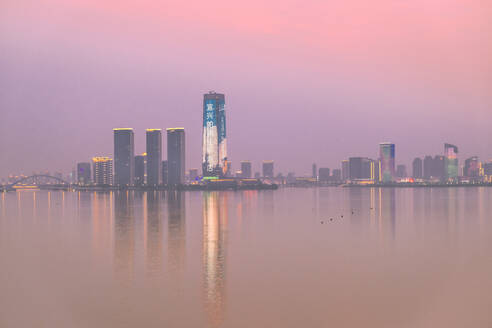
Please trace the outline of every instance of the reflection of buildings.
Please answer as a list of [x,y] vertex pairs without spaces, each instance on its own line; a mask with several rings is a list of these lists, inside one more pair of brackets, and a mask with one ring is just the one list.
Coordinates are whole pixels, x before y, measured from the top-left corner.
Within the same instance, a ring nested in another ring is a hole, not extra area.
[[144,218],[145,222],[145,242],[146,256],[147,272],[151,274],[158,273],[161,271],[162,267],[163,245],[162,246],[163,234],[162,223],[160,213],[160,205],[161,191],[148,191],[146,194],[146,217]]
[[135,220],[133,210],[133,191],[119,191],[114,193],[114,264],[116,274],[122,278],[128,280],[132,279],[133,275],[135,256]]
[[176,277],[182,277],[184,270],[186,246],[185,241],[186,236],[185,215],[185,193],[177,191],[169,191],[167,200],[168,212],[168,260],[171,272],[176,273]]
[[205,192],[203,195],[203,257],[204,279],[204,294],[205,308],[212,326],[219,326],[223,321],[225,301],[225,270],[226,248],[227,210],[227,194],[219,192]]
[[[91,204],[91,212],[93,235],[93,247],[97,253],[106,253],[107,251],[112,249],[111,238],[112,234],[111,232],[112,228],[113,208],[113,192],[92,192],[94,193],[79,192],[80,195],[78,208],[80,209],[83,203]],[[111,254],[109,258],[113,258]],[[88,199],[84,197],[90,197]]]
[[379,206],[379,212],[378,229],[381,241],[391,240],[391,241],[395,239],[396,225],[396,188],[378,188]]

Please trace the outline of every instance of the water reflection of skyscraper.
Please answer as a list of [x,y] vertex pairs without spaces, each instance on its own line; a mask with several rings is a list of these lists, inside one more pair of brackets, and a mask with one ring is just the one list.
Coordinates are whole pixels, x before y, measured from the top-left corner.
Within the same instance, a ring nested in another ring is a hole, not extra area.
[[185,206],[185,192],[175,191],[169,191],[167,199],[168,215],[168,262],[171,273],[175,274],[177,280],[184,276],[185,257],[186,247],[185,240],[186,236],[185,215],[186,217]]
[[396,232],[396,192],[395,188],[378,188],[379,206],[379,216],[378,229],[380,237],[383,242],[389,239],[389,240],[394,241]]
[[160,199],[162,195],[160,191],[148,191],[146,194],[146,217],[144,217],[145,223],[145,242],[146,264],[148,274],[153,275],[160,273],[162,269],[162,258],[163,254],[162,247],[163,249],[162,241],[163,237],[162,220],[160,213],[161,210],[160,205]]
[[217,192],[204,192],[203,197],[203,257],[204,279],[204,299],[205,307],[211,326],[219,326],[224,319],[225,295],[225,271],[226,249],[226,233],[228,216],[227,197],[227,193]]
[[114,193],[114,214],[114,264],[115,272],[120,279],[125,280],[133,280],[135,256],[135,235],[134,222],[133,191],[118,191]]

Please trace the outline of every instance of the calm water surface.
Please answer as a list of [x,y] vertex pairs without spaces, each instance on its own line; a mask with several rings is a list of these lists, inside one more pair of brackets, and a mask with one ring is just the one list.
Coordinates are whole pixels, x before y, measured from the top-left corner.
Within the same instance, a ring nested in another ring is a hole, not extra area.
[[216,192],[115,192],[109,193],[22,191],[0,194],[0,327],[492,327],[492,188],[393,189],[389,188],[315,188],[268,191]]

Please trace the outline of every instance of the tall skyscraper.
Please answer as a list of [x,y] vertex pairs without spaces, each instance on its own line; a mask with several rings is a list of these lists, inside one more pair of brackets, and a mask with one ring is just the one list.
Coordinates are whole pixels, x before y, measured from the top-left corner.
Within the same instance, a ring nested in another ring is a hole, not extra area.
[[146,159],[146,153],[141,154],[143,155],[139,155],[135,156],[135,165],[134,180],[134,184],[137,186],[143,186],[145,183],[145,179]]
[[464,171],[464,176],[468,177],[469,178],[477,178],[480,176],[481,164],[477,156],[473,156],[465,160]]
[[423,163],[421,158],[415,158],[412,163],[412,177],[415,179],[422,179],[423,177]]
[[252,176],[252,163],[249,161],[241,161],[241,177],[244,178],[251,178]]
[[349,160],[343,160],[342,163],[342,180],[348,180],[350,177],[350,173]]
[[318,177],[317,166],[314,162],[312,165],[312,178],[316,178],[315,179]]
[[384,183],[393,182],[395,177],[395,144],[386,142],[384,143],[380,143],[380,181]]
[[213,92],[204,95],[203,110],[203,126],[202,149],[202,164],[203,176],[225,176],[228,170],[227,144],[226,131],[225,99],[224,95]]
[[162,138],[161,129],[146,129],[146,141],[147,163],[147,185],[152,186],[157,186],[161,183],[162,171]]
[[134,132],[132,128],[113,128],[114,134],[114,183],[118,186],[128,186],[133,185],[134,181]]
[[489,162],[483,162],[482,165],[482,174],[484,175],[485,181],[490,182],[488,183],[492,182],[492,160],[487,161]]
[[374,179],[373,165],[374,165],[372,160],[368,158],[358,157],[350,157],[349,160],[349,178],[352,180],[365,180]]
[[375,182],[379,182],[381,181],[380,176],[381,171],[380,169],[381,161],[379,160],[373,160],[373,179]]
[[432,156],[428,155],[424,157],[423,166],[423,175],[424,179],[429,179],[432,177],[433,169],[433,160]]
[[444,156],[436,155],[433,159],[432,169],[432,173],[431,176],[433,179],[444,180],[446,176],[445,169],[446,171],[445,164],[445,158]]
[[84,185],[86,185],[91,183],[91,164],[88,162],[84,162],[82,163],[78,163],[77,166],[77,183]]
[[319,169],[318,180],[321,182],[326,182],[330,180],[330,169],[328,168],[324,168],[320,167]]
[[341,174],[341,170],[339,169],[334,169],[332,173],[332,180],[337,182],[341,181],[342,177]]
[[174,186],[186,183],[185,182],[185,133],[184,128],[167,128],[167,150],[168,172],[168,185]]
[[96,185],[113,185],[113,162],[111,158],[107,157],[95,157],[92,159],[93,163],[93,180]]
[[272,160],[264,160],[262,164],[262,171],[263,177],[269,178],[273,178],[274,176],[274,161]]
[[458,147],[456,146],[451,144],[445,143],[444,145],[445,167],[445,178],[449,180],[450,179],[456,179],[458,176],[458,160],[457,156],[458,152]]

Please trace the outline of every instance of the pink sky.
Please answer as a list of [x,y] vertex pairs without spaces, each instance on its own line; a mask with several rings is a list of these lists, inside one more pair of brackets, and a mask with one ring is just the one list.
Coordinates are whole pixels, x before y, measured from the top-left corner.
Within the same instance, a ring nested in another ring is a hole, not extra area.
[[75,162],[88,160],[95,155],[112,155],[111,129],[116,126],[133,126],[136,130],[137,153],[144,150],[144,128],[185,126],[188,138],[187,147],[189,168],[200,166],[201,93],[213,90],[226,93],[229,146],[233,165],[244,159],[275,159],[279,170],[307,174],[313,161],[334,169],[342,158],[358,155],[376,157],[378,141],[397,142],[397,162],[409,165],[414,156],[441,153],[444,142],[456,143],[460,148],[460,159],[476,154],[485,159],[492,158],[492,92],[491,2],[481,1],[388,1],[186,1],[136,1],[48,0],[44,1],[6,0],[0,6],[0,66],[4,69],[0,78],[0,149],[4,159],[0,165],[0,176],[43,169],[69,171]]

